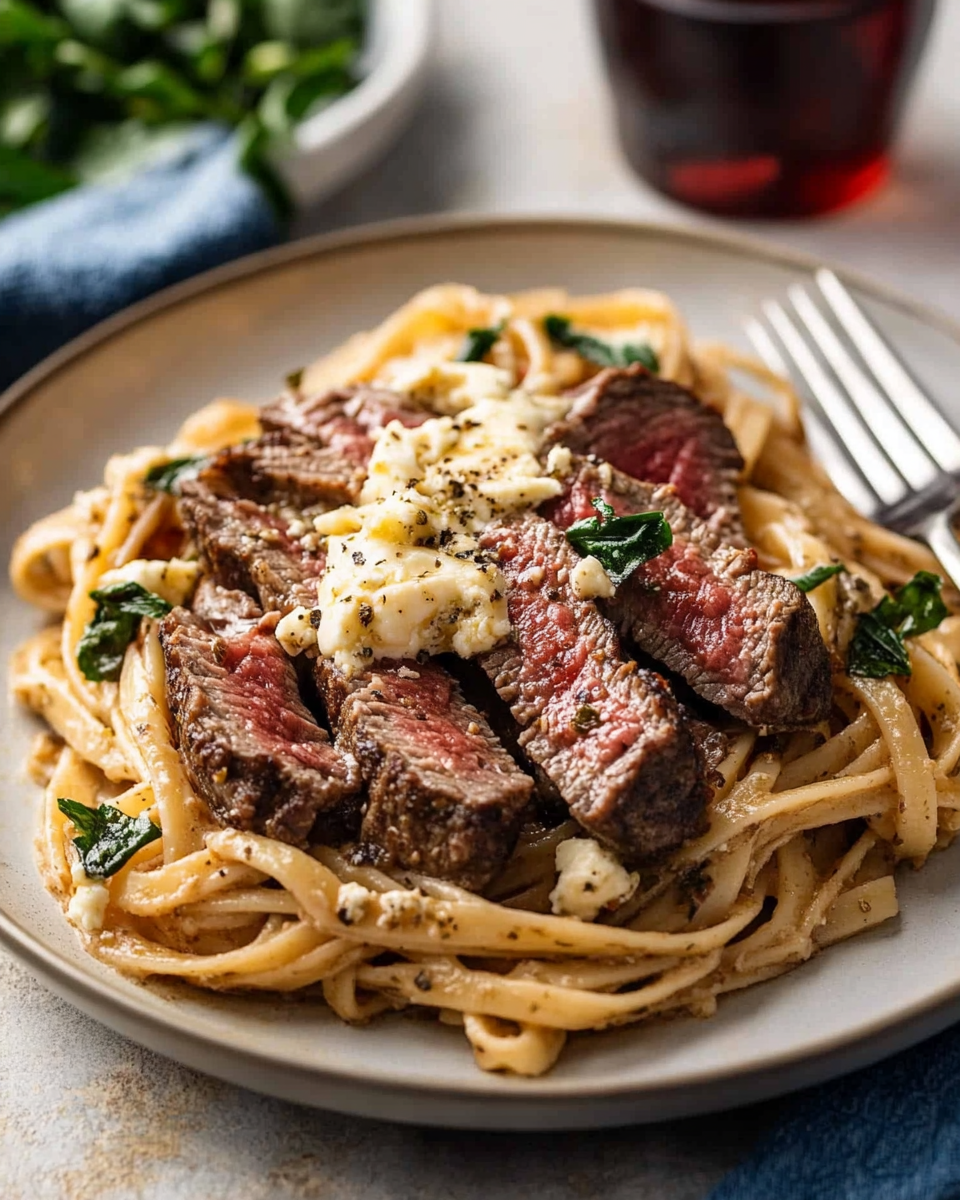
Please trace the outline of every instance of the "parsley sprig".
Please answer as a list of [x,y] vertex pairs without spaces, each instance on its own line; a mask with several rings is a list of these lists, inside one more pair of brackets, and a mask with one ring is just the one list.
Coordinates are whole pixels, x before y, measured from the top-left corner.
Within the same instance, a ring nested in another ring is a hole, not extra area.
[[622,584],[639,566],[660,554],[672,544],[673,538],[670,526],[662,512],[654,511],[616,516],[614,509],[601,498],[592,498],[592,506],[597,510],[598,516],[580,520],[566,529],[566,539],[583,556],[593,556],[598,560],[615,585]]

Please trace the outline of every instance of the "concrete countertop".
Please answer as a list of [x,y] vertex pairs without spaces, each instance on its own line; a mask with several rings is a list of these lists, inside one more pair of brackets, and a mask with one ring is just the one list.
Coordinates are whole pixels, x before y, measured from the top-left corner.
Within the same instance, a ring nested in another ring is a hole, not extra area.
[[[55,998],[0,952],[0,1195],[6,1200],[170,1200],[181,1197],[239,1200],[393,1200],[410,1197],[486,1200],[491,1197],[699,1200],[748,1149],[778,1105],[661,1126],[582,1134],[523,1135],[446,1132],[391,1126],[302,1109],[197,1075],[113,1035]],[[556,212],[628,216],[731,228],[665,201],[638,181],[618,155],[587,6],[579,0],[439,0],[439,44],[426,100],[414,124],[381,163],[329,201],[298,219],[298,235],[402,215],[435,211]],[[960,318],[960,5],[944,1],[906,126],[894,180],[867,203],[826,220],[791,224],[741,223],[734,227],[867,270]]]

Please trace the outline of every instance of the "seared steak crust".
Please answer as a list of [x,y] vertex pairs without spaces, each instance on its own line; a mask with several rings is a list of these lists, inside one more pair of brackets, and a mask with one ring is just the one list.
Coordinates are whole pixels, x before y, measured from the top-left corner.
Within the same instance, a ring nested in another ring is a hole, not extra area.
[[604,607],[614,621],[642,650],[684,678],[698,694],[754,727],[792,729],[827,719],[831,704],[831,672],[828,652],[820,634],[814,611],[803,593],[788,579],[758,570],[755,550],[732,547],[681,503],[675,488],[639,482],[603,465],[581,462],[568,482],[567,492],[547,507],[548,515],[562,530],[583,517],[596,515],[590,500],[601,496],[618,514],[663,510],[673,532],[673,546],[637,569]]
[[220,823],[265,834],[293,844],[304,844],[319,819],[339,824],[357,812],[350,802],[360,788],[357,764],[333,744],[302,703],[293,666],[275,639],[272,624],[244,594],[206,586],[200,594],[196,613],[177,607],[162,620],[160,630],[175,737],[192,783]]
[[367,385],[356,385],[307,396],[291,391],[285,392],[278,400],[260,410],[263,429],[291,432],[314,440],[336,452],[348,463],[365,469],[370,458],[377,432],[394,419],[409,427],[416,427],[433,415],[400,393]]
[[[327,658],[314,660],[315,680],[339,749],[358,760],[369,798],[360,838],[381,864],[424,871],[475,889],[490,879],[510,855],[533,785],[499,743],[484,716],[465,700],[458,686],[439,664],[385,661],[349,677]],[[184,515],[211,572],[259,598],[264,607],[284,613],[299,604],[316,605],[316,585],[324,569],[323,556],[307,552],[287,535],[282,523],[254,503],[211,496],[201,485],[183,500]]]
[[744,464],[734,440],[719,414],[678,384],[661,379],[636,363],[627,368],[603,370],[580,388],[566,418],[548,430],[547,443],[562,444],[580,455],[593,455],[634,478],[653,483],[672,483],[685,506],[728,540],[740,545],[745,543],[735,484]]
[[295,433],[279,431],[266,434],[259,439],[228,448],[217,455],[199,476],[200,480],[220,495],[245,497],[263,504],[277,502],[301,509],[321,507],[332,508],[358,501],[364,478],[363,469],[350,463],[337,451],[319,445],[310,439]]
[[652,861],[672,850],[702,827],[707,795],[698,751],[667,685],[655,672],[641,670],[622,656],[616,630],[591,601],[577,599],[567,579],[579,558],[556,527],[533,514],[488,527],[481,539],[484,548],[496,551],[509,587],[507,602],[513,633],[511,642],[480,657],[481,663],[523,730],[519,739],[524,752],[545,771],[582,827],[632,861]]

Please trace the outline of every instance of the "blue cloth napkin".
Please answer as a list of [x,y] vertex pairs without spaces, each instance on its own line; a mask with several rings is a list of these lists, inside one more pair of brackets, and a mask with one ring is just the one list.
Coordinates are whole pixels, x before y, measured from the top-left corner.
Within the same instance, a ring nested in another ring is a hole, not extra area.
[[747,1160],[726,1177],[712,1194],[709,1200],[956,1200],[960,1195],[960,1026],[956,1026],[921,1045],[846,1078],[805,1091],[785,1103],[776,1124]]
[[277,241],[282,230],[259,186],[237,168],[233,137],[220,127],[200,126],[164,162],[120,185],[86,186],[0,220],[0,391],[62,344],[110,314],[170,284]]

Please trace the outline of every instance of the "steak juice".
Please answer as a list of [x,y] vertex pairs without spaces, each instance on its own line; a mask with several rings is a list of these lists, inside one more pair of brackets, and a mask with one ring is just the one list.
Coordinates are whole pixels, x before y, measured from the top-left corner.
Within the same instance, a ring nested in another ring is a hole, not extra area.
[[594,0],[624,152],[637,171],[652,185],[678,201],[725,215],[791,217],[820,213],[846,205],[871,191],[888,173],[890,145],[932,20],[934,0]]

